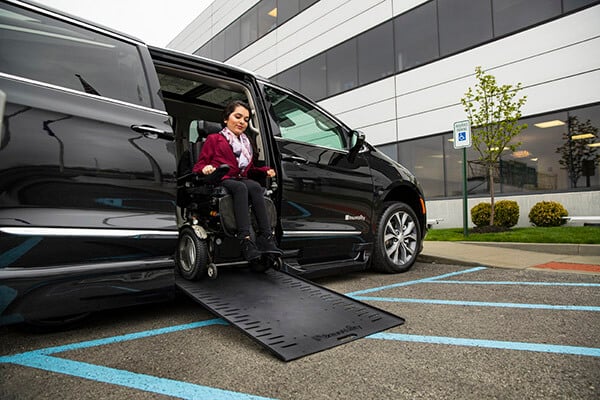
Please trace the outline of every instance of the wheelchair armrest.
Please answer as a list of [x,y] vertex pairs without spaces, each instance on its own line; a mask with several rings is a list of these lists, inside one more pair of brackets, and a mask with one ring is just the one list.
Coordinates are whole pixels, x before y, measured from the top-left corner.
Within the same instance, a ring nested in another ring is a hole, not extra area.
[[191,173],[185,174],[177,178],[177,184],[180,186],[187,185],[188,183],[192,186],[207,185],[215,185],[219,184],[223,177],[226,175],[230,168],[228,164],[222,164],[212,173],[208,175],[199,174],[195,173]]

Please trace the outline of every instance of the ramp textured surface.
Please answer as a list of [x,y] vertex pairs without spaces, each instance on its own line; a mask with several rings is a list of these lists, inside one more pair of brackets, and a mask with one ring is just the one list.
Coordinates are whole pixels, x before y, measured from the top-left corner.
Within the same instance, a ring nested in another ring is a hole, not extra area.
[[404,323],[404,319],[384,311],[286,273],[272,270],[261,273],[241,269],[220,272],[217,279],[193,282],[177,277],[175,282],[179,288],[211,311],[229,322],[266,347],[282,360],[288,361],[324,350]]

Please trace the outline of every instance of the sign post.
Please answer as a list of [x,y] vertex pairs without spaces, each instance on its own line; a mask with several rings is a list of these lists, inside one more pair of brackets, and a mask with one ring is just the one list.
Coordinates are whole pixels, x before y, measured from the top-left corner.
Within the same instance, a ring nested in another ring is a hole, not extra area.
[[455,149],[462,149],[463,157],[462,167],[463,187],[463,233],[464,237],[468,237],[468,207],[467,184],[467,167],[466,148],[471,147],[471,128],[469,120],[455,122],[453,125],[453,145]]

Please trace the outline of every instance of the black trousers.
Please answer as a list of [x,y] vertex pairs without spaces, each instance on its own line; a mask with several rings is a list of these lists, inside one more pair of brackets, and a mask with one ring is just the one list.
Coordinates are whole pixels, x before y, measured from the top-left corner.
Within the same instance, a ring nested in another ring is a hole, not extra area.
[[249,202],[252,206],[252,208],[258,224],[259,232],[264,235],[269,235],[271,232],[271,227],[263,195],[264,189],[258,182],[250,179],[224,179],[221,184],[229,191],[233,198],[234,212],[239,238],[250,236],[250,229]]

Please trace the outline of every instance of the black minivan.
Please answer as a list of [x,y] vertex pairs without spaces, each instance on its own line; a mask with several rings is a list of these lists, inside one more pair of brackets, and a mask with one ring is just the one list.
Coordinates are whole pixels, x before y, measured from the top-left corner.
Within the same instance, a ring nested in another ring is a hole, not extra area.
[[371,268],[388,273],[409,270],[421,250],[426,228],[426,210],[422,191],[414,175],[365,142],[363,134],[352,130],[305,97],[244,70],[188,54],[147,46],[138,40],[32,2],[9,0],[0,4],[0,89],[4,99],[0,140],[0,325],[25,321],[39,323],[61,322],[92,311],[156,301],[174,296],[175,256],[183,218],[178,200],[178,171],[183,158],[201,142],[202,128],[219,124],[224,106],[232,100],[243,99],[253,108],[250,129],[256,141],[255,164],[275,167],[278,176],[268,183],[277,214],[276,232],[287,272],[310,276]]

